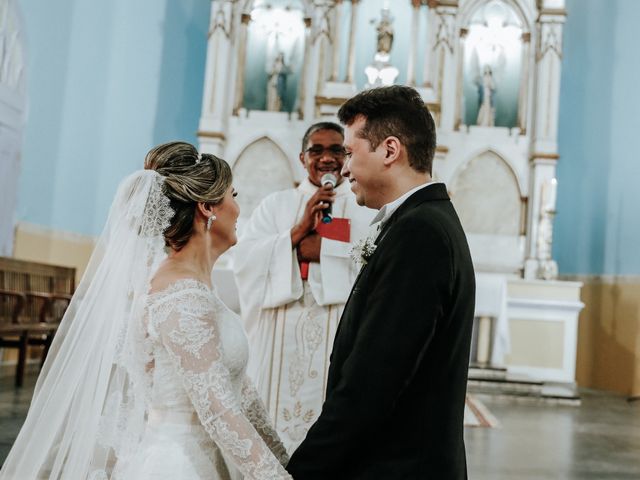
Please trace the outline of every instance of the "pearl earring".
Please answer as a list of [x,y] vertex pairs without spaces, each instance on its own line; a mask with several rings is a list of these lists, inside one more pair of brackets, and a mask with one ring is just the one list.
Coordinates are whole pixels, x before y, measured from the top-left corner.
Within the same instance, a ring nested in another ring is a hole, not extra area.
[[214,215],[213,215],[209,217],[207,221],[206,228],[207,231],[210,231],[213,221],[214,221],[218,218]]

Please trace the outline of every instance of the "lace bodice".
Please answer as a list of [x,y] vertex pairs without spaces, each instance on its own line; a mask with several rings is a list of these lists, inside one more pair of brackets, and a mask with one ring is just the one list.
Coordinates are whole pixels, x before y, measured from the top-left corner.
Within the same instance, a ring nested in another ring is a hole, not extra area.
[[245,371],[248,358],[248,343],[238,316],[224,305],[215,292],[199,281],[183,278],[163,291],[149,295],[147,302],[147,328],[153,347],[153,382],[150,401],[150,412],[156,415],[196,415],[203,427],[223,453],[234,462],[246,479],[272,479],[291,478],[282,467],[288,462],[286,451],[272,428],[265,409]]

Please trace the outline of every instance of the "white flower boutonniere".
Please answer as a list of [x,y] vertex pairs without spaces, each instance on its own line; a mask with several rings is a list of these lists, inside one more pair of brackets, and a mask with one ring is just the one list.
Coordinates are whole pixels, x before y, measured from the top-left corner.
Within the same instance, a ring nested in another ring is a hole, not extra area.
[[355,263],[361,266],[366,265],[373,254],[375,252],[376,246],[373,239],[369,237],[366,237],[355,243],[351,251],[351,256]]
[[375,242],[380,230],[380,225],[378,224],[374,230],[367,236],[354,243],[351,252],[351,257],[356,264],[361,267],[367,264],[369,260],[375,252],[377,246]]

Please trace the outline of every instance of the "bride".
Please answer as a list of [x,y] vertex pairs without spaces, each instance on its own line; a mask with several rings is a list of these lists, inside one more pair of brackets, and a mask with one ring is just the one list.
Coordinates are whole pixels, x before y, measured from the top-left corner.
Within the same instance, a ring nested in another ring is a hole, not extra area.
[[235,224],[239,214],[229,165],[213,155],[200,154],[188,143],[174,142],[152,148],[145,160],[145,169],[129,176],[120,185],[110,211],[108,221],[83,278],[63,320],[38,381],[26,421],[0,472],[0,480],[59,479],[120,480],[281,479],[290,477],[283,468],[289,459],[250,380],[245,375],[249,347],[238,317],[221,302],[209,280],[216,259],[236,242]]

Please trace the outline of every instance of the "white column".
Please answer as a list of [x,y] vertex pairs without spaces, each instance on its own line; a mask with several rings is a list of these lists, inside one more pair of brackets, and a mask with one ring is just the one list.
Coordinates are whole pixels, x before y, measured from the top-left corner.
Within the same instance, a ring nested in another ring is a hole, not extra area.
[[243,108],[244,84],[245,76],[246,54],[246,47],[248,32],[248,26],[251,20],[251,15],[248,13],[242,13],[241,18],[238,39],[237,60],[237,64],[235,88],[235,100],[232,114],[237,115],[240,108]]
[[457,3],[449,2],[440,4],[436,8],[437,25],[436,34],[436,53],[435,86],[436,101],[441,107],[440,131],[453,131],[455,124],[455,108],[449,108],[455,105],[457,93],[457,67],[455,58],[457,37],[455,28],[458,9]]
[[357,17],[359,4],[359,0],[351,0],[351,8],[350,31],[348,53],[348,61],[346,81],[348,83],[355,83],[355,42],[357,26]]
[[344,8],[343,0],[336,0],[336,4],[334,16],[334,33],[332,39],[333,52],[332,63],[332,72],[329,80],[333,82],[338,81],[340,65],[340,46],[342,30],[341,26]]
[[477,346],[476,363],[483,365],[487,365],[490,363],[491,355],[491,349],[493,336],[492,331],[492,321],[491,317],[485,316],[480,316],[477,321],[478,332],[477,335]]
[[557,149],[557,128],[561,69],[562,47],[562,32],[565,14],[541,14],[537,23],[538,33],[538,46],[536,54],[536,76],[534,120],[533,126],[534,146],[534,152],[556,153]]
[[552,232],[542,230],[541,226],[548,230],[543,213],[543,202],[546,210],[555,212],[555,194],[551,200],[543,198],[544,185],[550,185],[556,174],[556,164],[558,159],[557,146],[557,129],[562,52],[562,30],[566,15],[563,0],[544,0],[537,21],[537,31],[534,96],[532,100],[533,114],[530,175],[529,206],[527,245],[527,258],[525,262],[525,278],[535,278],[540,276],[540,240],[542,235],[552,238]]
[[431,96],[435,98],[434,84],[436,83],[435,78],[436,64],[437,66],[436,57],[437,25],[437,18],[435,8],[437,5],[437,0],[430,0],[428,3],[426,23],[426,41],[425,56],[423,64],[423,87],[429,92]]
[[226,127],[230,104],[233,95],[229,95],[231,84],[230,65],[235,64],[233,57],[234,0],[213,0],[211,4],[211,18],[209,27],[203,103],[198,135],[201,151],[223,156],[226,139]]
[[298,86],[298,111],[299,119],[303,119],[306,118],[305,109],[307,90],[306,86],[307,84],[308,73],[310,62],[311,41],[312,23],[312,19],[309,17],[305,17],[304,20],[305,27],[304,40],[304,48],[302,70],[300,80]]
[[12,256],[14,248],[14,231],[16,219],[16,210],[21,161],[21,153],[24,140],[24,131],[27,115],[26,72],[24,42],[25,34],[22,29],[20,1],[9,0],[4,2],[4,24],[0,24],[0,44],[4,43],[4,50],[0,55],[0,89],[3,93],[0,97],[0,190],[2,194],[2,202],[0,202],[0,256]]
[[321,3],[314,6],[313,17],[311,24],[311,29],[309,53],[305,77],[304,90],[304,105],[303,109],[304,117],[308,122],[315,118],[315,97],[321,90],[324,83],[324,74],[326,47],[330,33],[328,18],[332,5]]
[[456,77],[456,88],[457,96],[455,104],[455,115],[454,130],[459,130],[460,125],[463,123],[462,114],[462,102],[464,101],[463,86],[463,63],[465,48],[466,37],[469,29],[463,28],[460,31],[457,56]]
[[526,134],[527,128],[527,118],[528,112],[527,108],[529,95],[528,96],[530,80],[529,73],[531,60],[530,56],[531,36],[530,32],[523,33],[521,38],[522,42],[522,68],[518,104],[518,126],[522,135]]
[[408,56],[407,75],[407,84],[414,87],[416,83],[415,76],[415,71],[417,48],[419,33],[419,19],[421,0],[411,0],[412,6],[412,17],[410,39]]

